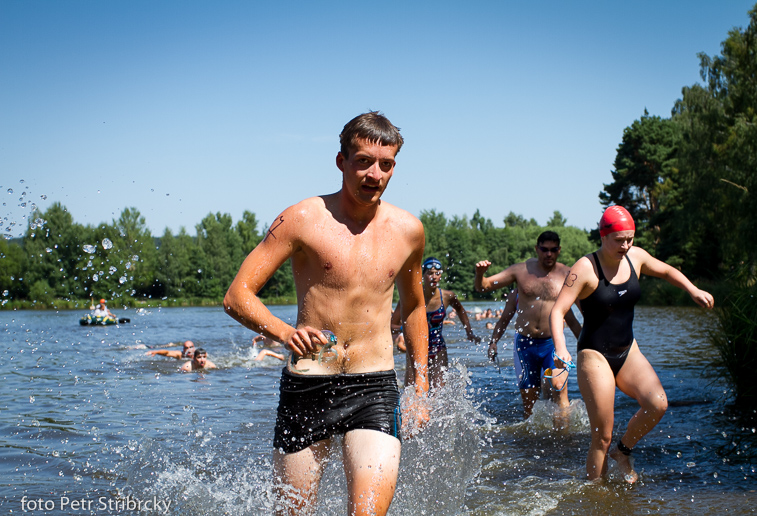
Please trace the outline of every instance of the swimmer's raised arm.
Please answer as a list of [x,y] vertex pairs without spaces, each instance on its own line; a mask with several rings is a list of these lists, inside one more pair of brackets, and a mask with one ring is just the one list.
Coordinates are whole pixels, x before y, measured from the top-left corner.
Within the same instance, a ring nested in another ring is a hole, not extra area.
[[705,308],[713,308],[714,304],[714,299],[712,295],[705,291],[698,288],[679,270],[653,257],[646,251],[638,247],[633,246],[629,251],[629,257],[636,261],[641,263],[640,272],[644,274],[663,279],[672,285],[677,287],[687,292],[696,303]]
[[516,281],[515,269],[519,264],[515,264],[492,276],[488,277],[484,277],[485,273],[491,265],[491,261],[485,260],[477,263],[474,284],[476,291],[481,292],[487,292],[509,286]]
[[182,352],[177,350],[169,350],[161,349],[159,350],[151,350],[146,352],[146,355],[151,356],[159,355],[179,359],[184,358]]

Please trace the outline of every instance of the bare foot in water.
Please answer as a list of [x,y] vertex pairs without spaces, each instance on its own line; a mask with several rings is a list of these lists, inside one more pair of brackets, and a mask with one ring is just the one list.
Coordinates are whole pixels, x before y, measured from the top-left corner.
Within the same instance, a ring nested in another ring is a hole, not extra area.
[[632,484],[638,480],[638,475],[634,470],[632,465],[630,456],[626,455],[617,448],[615,445],[610,452],[610,457],[614,459],[618,463],[618,467],[623,476],[624,479],[627,483]]

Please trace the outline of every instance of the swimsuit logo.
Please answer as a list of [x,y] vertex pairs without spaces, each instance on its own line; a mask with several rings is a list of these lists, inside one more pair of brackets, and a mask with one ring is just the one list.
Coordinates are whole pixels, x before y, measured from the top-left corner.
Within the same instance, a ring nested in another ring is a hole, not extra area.
[[626,291],[628,290],[618,291],[619,297],[621,297],[626,293],[628,292]]

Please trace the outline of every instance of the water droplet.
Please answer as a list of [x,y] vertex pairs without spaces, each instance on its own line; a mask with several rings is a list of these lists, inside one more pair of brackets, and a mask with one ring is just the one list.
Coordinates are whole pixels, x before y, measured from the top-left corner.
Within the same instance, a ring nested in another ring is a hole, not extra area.
[[40,196],[42,200],[46,200],[47,199],[47,195],[44,194],[40,195]]
[[48,247],[48,248],[45,249],[47,253],[50,253],[54,250],[52,249]]
[[107,238],[106,238],[102,240],[102,244],[103,248],[107,250],[112,248],[113,246],[113,244],[111,240]]
[[119,278],[119,282],[120,284],[124,284],[127,280],[126,276],[123,276]]
[[35,398],[33,395],[29,397],[29,401],[30,403],[34,403],[35,402]]
[[86,243],[83,247],[83,249],[86,253],[93,254],[96,250],[95,246],[87,244]]
[[7,192],[9,193],[7,194],[12,194],[13,192],[12,188],[8,188]]
[[98,274],[94,274],[92,277],[92,279],[95,283],[96,282],[100,279],[99,278]]
[[110,274],[115,274],[113,273],[117,272],[117,268],[114,266],[110,266],[109,271]]
[[686,466],[690,468],[694,467],[697,465],[693,462],[687,462]]

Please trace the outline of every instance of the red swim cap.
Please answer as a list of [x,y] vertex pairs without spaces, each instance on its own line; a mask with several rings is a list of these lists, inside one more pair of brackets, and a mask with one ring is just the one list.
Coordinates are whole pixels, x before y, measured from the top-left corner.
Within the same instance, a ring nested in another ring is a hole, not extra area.
[[615,232],[629,230],[635,230],[635,224],[631,215],[623,206],[613,205],[606,209],[599,223],[599,228],[600,236],[602,237]]

